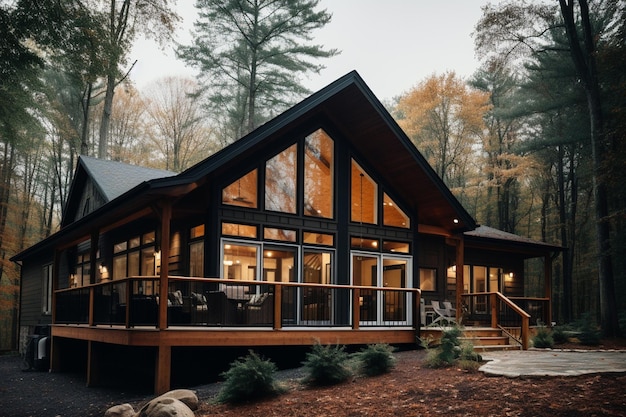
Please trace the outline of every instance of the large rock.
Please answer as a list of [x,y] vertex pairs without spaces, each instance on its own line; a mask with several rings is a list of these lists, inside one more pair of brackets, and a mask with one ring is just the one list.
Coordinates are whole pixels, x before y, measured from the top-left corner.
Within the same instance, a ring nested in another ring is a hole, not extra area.
[[184,403],[178,399],[161,396],[152,400],[148,403],[137,413],[136,417],[194,417],[194,412]]
[[182,402],[188,406],[192,410],[197,410],[199,406],[199,401],[197,395],[193,391],[186,389],[176,389],[168,392],[154,399],[153,401],[164,398],[174,398]]
[[135,411],[130,404],[126,403],[126,404],[117,405],[110,408],[105,412],[104,417],[135,417]]

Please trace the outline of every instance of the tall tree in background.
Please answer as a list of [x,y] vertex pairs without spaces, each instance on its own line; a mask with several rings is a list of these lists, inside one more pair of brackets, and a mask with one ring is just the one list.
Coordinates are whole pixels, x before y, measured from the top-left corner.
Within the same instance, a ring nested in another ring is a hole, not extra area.
[[442,75],[432,75],[400,99],[396,110],[400,117],[399,124],[407,133],[418,149],[422,152],[438,174],[451,189],[465,189],[469,182],[471,170],[470,162],[475,158],[474,147],[480,142],[485,129],[483,117],[489,108],[489,97],[487,93],[470,89],[453,71]]
[[147,96],[147,107],[146,111],[150,121],[151,130],[152,146],[161,155],[155,155],[152,159],[163,163],[158,167],[176,172],[180,172],[207,157],[218,149],[213,143],[211,130],[209,129],[202,111],[199,98],[191,93],[199,88],[194,81],[189,79],[173,77],[168,77],[152,85]]
[[485,115],[485,119],[487,130],[483,138],[482,148],[486,159],[486,164],[484,172],[487,176],[487,193],[483,222],[506,232],[516,233],[517,220],[516,209],[520,197],[518,187],[518,181],[527,167],[524,163],[522,157],[516,153],[516,148],[520,134],[521,120],[513,114],[511,110],[517,88],[517,81],[505,61],[493,60],[486,63],[472,78],[469,83],[472,87],[489,94],[491,108]]
[[335,49],[326,50],[321,46],[308,44],[312,37],[312,32],[326,25],[331,19],[331,15],[324,10],[316,11],[320,0],[197,0],[196,5],[199,11],[199,17],[195,24],[195,39],[192,45],[179,47],[178,55],[188,64],[200,70],[200,78],[207,92],[211,111],[225,118],[234,139],[251,131],[268,117],[281,111],[308,92],[300,83],[299,76],[310,72],[317,73],[324,67],[313,62],[317,59],[331,57],[338,53]]
[[107,145],[113,105],[113,99],[116,86],[124,79],[130,68],[126,69],[123,74],[120,70],[120,66],[126,64],[127,54],[131,47],[136,35],[140,33],[153,38],[160,42],[167,40],[173,32],[179,19],[178,15],[171,10],[168,0],[109,0],[108,8],[107,33],[104,41],[107,53],[107,65],[105,71],[105,94],[99,134],[98,157],[107,158]]
[[[581,153],[583,163],[592,167],[590,177],[592,182],[596,245],[598,289],[600,304],[600,320],[605,335],[610,336],[618,333],[611,239],[610,227],[612,216],[608,206],[606,185],[607,151],[614,142],[606,127],[606,120],[613,118],[613,109],[602,108],[608,104],[605,100],[603,86],[614,85],[619,80],[603,77],[596,60],[605,46],[619,34],[618,25],[623,26],[626,5],[621,1],[607,0],[593,1],[591,11],[586,0],[573,1],[559,0],[558,4],[517,1],[503,1],[496,6],[487,5],[483,9],[483,16],[478,24],[477,47],[486,49],[495,55],[528,63],[530,57],[540,66],[545,68],[543,81],[537,76],[536,91],[549,92],[552,96],[551,104],[546,102],[547,96],[536,96],[535,103],[540,102],[554,116],[543,120],[553,124],[553,128],[543,130],[549,135],[542,140],[547,140],[558,135],[567,135],[569,140],[577,136],[558,127],[568,125],[575,125],[584,119],[588,120],[588,134],[582,139],[589,144],[591,152]],[[565,60],[562,54],[556,58],[561,68],[551,62],[549,71],[545,57],[565,49],[570,53],[569,61],[573,63],[575,83],[570,84],[572,92],[578,89],[585,94],[587,111],[586,117],[581,118],[577,107],[572,105],[571,100],[564,103],[562,95],[554,94],[556,90],[548,88],[547,83],[554,85],[556,81],[568,85],[563,72]],[[573,147],[570,152],[559,154],[564,168],[571,164],[578,151]],[[612,210],[618,214],[624,208],[619,203]],[[583,188],[570,190],[582,194]],[[563,207],[564,202],[560,197],[558,204]],[[537,58],[544,54],[543,62]],[[571,182],[579,188],[581,183]],[[561,144],[567,143],[561,137]],[[588,248],[585,253],[594,252]]]
[[593,186],[595,205],[596,237],[598,248],[598,269],[600,296],[600,308],[604,334],[608,336],[616,336],[619,332],[613,270],[608,201],[605,174],[605,162],[609,139],[606,133],[596,57],[598,50],[597,42],[600,37],[599,29],[593,27],[588,4],[586,0],[559,0],[560,9],[569,42],[570,53],[578,76],[586,95],[590,124],[590,140],[592,152],[593,172]]

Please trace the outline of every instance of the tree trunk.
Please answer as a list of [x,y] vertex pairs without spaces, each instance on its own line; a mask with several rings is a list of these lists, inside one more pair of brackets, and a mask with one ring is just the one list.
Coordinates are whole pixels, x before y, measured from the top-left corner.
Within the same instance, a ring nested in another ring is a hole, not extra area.
[[105,160],[107,156],[107,150],[109,129],[111,118],[114,92],[116,81],[115,72],[117,65],[116,63],[115,66],[109,69],[109,73],[107,76],[106,92],[104,102],[99,134],[98,157]]
[[589,17],[589,11],[587,0],[578,0],[583,34],[583,43],[585,48],[583,51],[578,34],[574,12],[574,0],[559,0],[561,10],[568,38],[572,58],[578,75],[584,88],[587,99],[590,121],[590,136],[592,151],[593,173],[592,178],[595,203],[595,211],[599,285],[601,322],[604,335],[610,337],[618,335],[619,331],[616,302],[614,290],[608,209],[606,187],[602,172],[605,150],[605,136],[596,61],[596,52],[593,32]]

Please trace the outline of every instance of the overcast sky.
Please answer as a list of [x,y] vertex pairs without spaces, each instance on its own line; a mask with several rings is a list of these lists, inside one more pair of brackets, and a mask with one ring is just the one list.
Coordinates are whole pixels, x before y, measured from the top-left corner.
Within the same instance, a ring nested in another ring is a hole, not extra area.
[[[316,91],[352,70],[357,70],[379,99],[388,100],[405,92],[432,74],[441,74],[447,71],[454,71],[461,77],[468,78],[478,67],[471,35],[481,14],[481,7],[489,0],[321,0],[320,5],[333,14],[331,23],[314,33],[314,43],[341,50],[341,55],[319,61],[327,67],[318,74],[311,74],[303,82],[311,91]],[[138,61],[130,76],[140,88],[160,78],[173,75],[194,76],[195,71],[176,60],[171,47],[162,52],[153,42],[143,41],[137,43],[130,57],[132,61]],[[183,20],[180,28],[176,35],[177,41],[186,44],[191,42],[191,32],[196,15],[193,0],[179,0],[177,9]]]

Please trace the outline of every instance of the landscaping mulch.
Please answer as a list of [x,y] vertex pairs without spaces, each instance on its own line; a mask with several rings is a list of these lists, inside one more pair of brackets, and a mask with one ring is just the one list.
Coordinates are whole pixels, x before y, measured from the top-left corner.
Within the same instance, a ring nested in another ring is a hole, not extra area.
[[[468,372],[455,367],[442,369],[431,369],[424,366],[425,350],[410,350],[396,353],[397,367],[388,374],[372,378],[359,377],[338,386],[309,388],[299,383],[304,374],[302,369],[280,371],[276,377],[289,388],[288,392],[273,399],[237,406],[214,404],[213,400],[221,385],[217,383],[190,388],[197,391],[202,405],[196,416],[305,416],[433,416],[437,415],[454,416],[626,416],[626,374],[608,374],[567,377],[512,378],[500,377],[488,377],[479,372]],[[86,387],[84,376],[70,373],[24,372],[20,356],[0,356],[0,415],[8,417],[46,416],[77,417],[103,416],[108,407],[128,402],[137,410],[147,401],[154,397],[151,393]],[[578,344],[558,345],[554,348],[577,349],[626,349],[626,339],[603,341],[600,346],[586,347]]]

